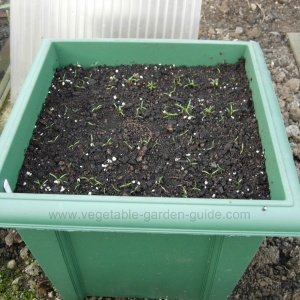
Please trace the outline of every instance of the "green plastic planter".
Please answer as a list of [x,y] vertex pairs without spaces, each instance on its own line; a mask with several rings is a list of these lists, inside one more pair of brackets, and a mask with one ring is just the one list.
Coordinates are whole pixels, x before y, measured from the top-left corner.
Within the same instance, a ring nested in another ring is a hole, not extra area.
[[[43,43],[3,132],[0,143],[0,226],[17,228],[25,241],[55,286],[66,300],[82,299],[86,296],[127,296],[176,299],[225,299],[229,295],[257,250],[263,237],[268,235],[279,236],[300,236],[300,200],[299,183],[275,94],[259,45],[254,42],[139,40],[48,41]],[[150,63],[185,65],[214,65],[224,62],[233,63],[242,57],[246,58],[246,68],[252,92],[262,142],[266,158],[266,165],[272,200],[195,199],[136,197],[89,196],[4,193],[3,183],[6,178],[13,189],[15,185],[34,126],[51,82],[55,68],[77,62],[86,67],[96,63],[110,65]],[[197,214],[202,217],[195,221]]]

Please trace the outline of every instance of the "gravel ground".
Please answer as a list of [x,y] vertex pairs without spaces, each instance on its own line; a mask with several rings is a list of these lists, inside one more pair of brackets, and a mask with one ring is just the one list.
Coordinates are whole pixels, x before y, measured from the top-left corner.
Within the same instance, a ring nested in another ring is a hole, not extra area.
[[[299,127],[300,119],[300,85],[299,72],[288,43],[286,33],[300,31],[300,4],[298,0],[256,0],[239,1],[235,0],[203,0],[201,28],[200,33],[200,39],[255,40],[260,42],[263,49],[268,66],[271,72],[275,88],[277,92],[282,113],[299,174],[300,174],[300,131]],[[273,299],[300,300],[300,240],[295,238],[267,238],[264,242],[242,278],[231,295],[231,299]],[[59,299],[37,264],[16,232],[0,229],[0,300],[14,299],[18,298],[25,299]]]

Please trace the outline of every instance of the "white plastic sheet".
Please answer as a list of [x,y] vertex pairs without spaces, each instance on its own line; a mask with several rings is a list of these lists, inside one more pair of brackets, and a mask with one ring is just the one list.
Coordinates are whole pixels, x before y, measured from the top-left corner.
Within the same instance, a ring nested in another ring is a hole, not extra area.
[[22,85],[32,61],[41,42],[42,38],[164,38],[189,39],[197,39],[199,28],[201,9],[201,0],[11,0],[11,77],[12,101],[16,98]]

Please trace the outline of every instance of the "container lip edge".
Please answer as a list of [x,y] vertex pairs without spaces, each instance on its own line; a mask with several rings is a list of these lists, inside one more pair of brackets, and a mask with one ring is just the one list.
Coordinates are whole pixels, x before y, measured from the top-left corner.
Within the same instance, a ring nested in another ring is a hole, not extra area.
[[[265,109],[265,111],[268,121],[269,126],[273,129],[270,134],[275,147],[275,154],[278,165],[279,172],[285,176],[280,176],[283,181],[283,191],[286,197],[285,201],[289,202],[292,205],[296,205],[297,201],[300,203],[300,195],[299,191],[294,191],[292,187],[294,185],[300,187],[295,165],[294,161],[291,155],[289,155],[283,164],[284,157],[283,153],[287,153],[291,152],[285,129],[283,130],[282,122],[275,122],[275,119],[283,117],[277,111],[275,116],[271,114],[269,109]],[[256,77],[261,79],[261,82],[258,81],[260,92],[263,96],[262,98],[266,100],[265,102],[268,107],[278,106],[277,97],[272,85],[272,80],[264,59],[262,49],[258,43],[252,43],[249,47],[251,58],[253,62],[256,75]],[[284,134],[280,137],[279,133],[284,131]]]
[[[259,47],[257,42],[244,42],[222,41],[199,41],[197,40],[193,41],[187,40],[189,41],[181,40],[171,40],[167,42],[174,43],[172,42],[183,44],[206,44],[204,43],[211,44],[223,44],[238,45],[242,45],[250,47]],[[286,199],[282,200],[266,200],[268,207],[287,207],[286,210],[291,211],[291,209],[297,205],[299,206],[299,201],[290,201],[296,199]],[[31,69],[30,73],[34,73],[35,71],[38,76],[38,71],[41,67],[41,59],[45,59],[45,55],[40,55],[40,57],[36,57],[35,62]],[[28,95],[31,91],[29,83],[34,79],[33,74],[31,74],[31,77],[26,79],[25,86],[22,87],[22,92],[24,88],[24,92],[23,98]],[[16,224],[14,223],[10,224],[10,227],[29,228],[36,228],[48,227],[50,226],[42,225],[40,220],[40,225],[32,225]],[[12,195],[5,194],[5,198],[1,196],[5,193],[0,193],[0,207],[2,201],[9,200],[9,201],[14,200],[18,201],[22,199],[17,199],[16,194],[10,194]],[[55,40],[45,40],[43,44],[45,48],[44,47],[43,51],[47,50],[46,46],[50,48],[54,44],[55,46]],[[142,40],[133,40],[126,39],[122,40],[116,39],[115,42],[133,42],[140,43]],[[243,234],[243,232],[247,232],[247,235],[255,235],[255,231],[239,230],[241,231],[236,231],[238,235]],[[75,226],[69,226],[65,225],[56,225],[52,228],[57,228],[61,230],[73,227]],[[163,229],[163,231],[167,232],[171,231],[182,232],[180,231],[195,232],[192,230],[175,229],[173,230],[167,229]],[[27,198],[27,200],[34,200],[32,201],[39,200],[44,201],[43,205],[50,200],[45,200],[44,197],[39,198],[31,199]],[[154,43],[152,42],[164,43],[164,40],[145,40],[144,42]],[[90,42],[88,41],[98,42],[100,41],[105,42],[103,39],[98,40],[76,40],[76,42],[85,41]],[[1,157],[3,160],[6,156],[5,152],[3,155],[0,155],[0,166],[4,161],[1,160]],[[0,145],[4,144],[4,140],[9,142],[11,141],[6,139],[0,138]],[[109,231],[117,231],[118,229],[113,227],[109,227]],[[23,105],[21,100],[17,101],[22,103],[20,105],[20,109],[25,105],[23,100]],[[235,202],[229,205],[227,203],[226,208],[230,206],[235,206]],[[224,229],[223,233],[230,234],[231,230],[225,231]],[[216,230],[209,230],[207,234],[211,234]],[[149,227],[148,229],[142,228],[149,233],[151,230]],[[204,234],[204,230],[196,230],[200,232],[198,233]],[[111,43],[114,40],[108,39],[106,41]],[[257,235],[267,235],[258,231],[256,231],[260,233]],[[232,199],[233,202],[240,201],[237,199]],[[215,203],[214,205],[220,206],[220,203]],[[91,227],[95,230],[99,230],[99,228]],[[19,121],[22,116],[17,116]],[[17,124],[13,129],[17,130]],[[255,202],[261,200],[249,200]],[[67,195],[70,196],[74,199],[74,195]],[[212,200],[206,200],[211,202],[210,205],[212,205]],[[72,42],[72,40],[68,40],[65,42]],[[222,201],[226,201],[226,199],[219,199]],[[153,202],[153,205],[158,204],[155,202]],[[296,193],[290,194],[295,196]],[[10,145],[6,148],[10,149]],[[104,226],[101,230],[105,230]],[[138,230],[138,226],[134,229]],[[258,206],[261,207],[261,202]],[[76,226],[77,229],[81,226]],[[244,201],[250,201],[248,200],[241,200]],[[290,235],[292,232],[287,233]],[[297,231],[296,234],[300,235]],[[60,43],[63,40],[59,40]],[[14,116],[16,118],[16,112]],[[271,126],[274,126],[273,122]],[[72,198],[70,201],[74,201]],[[177,204],[183,204],[182,202]],[[10,116],[10,120],[11,118],[13,116]],[[14,122],[16,119],[14,117]],[[41,53],[41,49],[40,51],[39,53]],[[229,200],[231,199],[227,199],[227,201]],[[273,127],[276,128],[277,126]],[[133,204],[135,203],[130,202]],[[258,64],[258,62],[255,63]],[[34,195],[37,196],[37,194]],[[292,234],[296,233],[294,232]],[[96,196],[91,196],[94,197]],[[197,204],[192,204],[195,205]],[[252,206],[257,207],[257,206]],[[255,52],[255,48],[254,49]]]
[[2,200],[17,201],[42,201],[43,203],[48,202],[50,203],[60,201],[66,201],[70,203],[85,203],[89,202],[106,203],[119,203],[142,204],[167,204],[189,205],[194,206],[203,206],[205,205],[230,207],[231,206],[239,206],[260,207],[265,204],[269,207],[293,207],[293,203],[289,203],[286,199],[279,200],[271,199],[252,199],[210,198],[193,198],[171,197],[140,196],[124,196],[102,195],[89,195],[67,194],[51,194],[17,193],[10,193],[0,192],[0,196]]
[[[32,92],[34,87],[31,83],[36,79],[39,74],[43,64],[42,63],[46,58],[48,52],[52,44],[49,40],[45,40],[42,44],[28,73],[18,96],[6,123],[0,136],[0,146],[1,150],[0,159],[0,171],[4,164],[14,136],[14,132],[17,130],[27,105],[28,101],[26,100]],[[23,98],[27,101],[22,101]],[[12,123],[12,125],[9,124]]]
[[124,38],[91,38],[69,39],[64,38],[60,39],[56,38],[54,39],[48,38],[43,40],[54,44],[65,43],[80,43],[84,42],[89,43],[96,43],[100,42],[105,43],[142,43],[151,44],[155,43],[168,44],[215,44],[217,45],[222,44],[248,46],[252,44],[258,44],[258,42],[250,40],[251,41],[239,41],[241,40],[234,41],[212,40],[184,39],[146,39]]
[[[193,230],[189,229],[176,229],[154,228],[143,228],[137,227],[133,228],[127,227],[119,228],[109,227],[105,227],[97,228],[99,227],[86,226],[83,228],[80,226],[73,226],[41,225],[37,225],[33,226],[25,224],[14,224],[13,228],[20,229],[52,230],[72,232],[100,232],[121,233],[158,234],[193,235],[204,235],[223,236],[232,237],[236,236],[245,237],[275,237],[273,236],[280,237],[300,237],[300,231],[275,231],[269,230],[262,232],[263,231],[253,230],[248,231],[246,230],[205,230],[197,229]],[[0,227],[6,224],[0,223]]]

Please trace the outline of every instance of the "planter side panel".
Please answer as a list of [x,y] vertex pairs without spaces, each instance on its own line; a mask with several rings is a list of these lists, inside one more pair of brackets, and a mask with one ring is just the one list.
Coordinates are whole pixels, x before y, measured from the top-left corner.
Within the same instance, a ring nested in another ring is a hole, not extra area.
[[46,275],[51,281],[54,286],[58,289],[64,300],[84,300],[84,290],[77,276],[80,272],[74,269],[73,265],[69,263],[70,259],[70,253],[66,252],[64,246],[65,240],[62,233],[48,230],[28,230],[23,229],[18,231],[24,241],[34,256],[38,260]]
[[242,57],[246,49],[246,45],[222,44],[206,42],[201,44],[196,42],[186,41],[183,43],[165,40],[163,44],[158,42],[159,41],[132,43],[133,42],[103,41],[100,43],[96,41],[68,42],[55,42],[57,52],[61,67],[78,62],[85,67],[89,67],[92,65],[112,65],[110,66],[125,64],[125,65],[138,64],[170,64],[191,66],[196,65],[214,65],[226,62],[231,63],[235,63],[238,59]]
[[53,77],[54,71],[58,64],[54,46],[49,43],[44,45],[36,59],[34,64],[21,92],[17,102],[2,134],[0,147],[4,154],[0,159],[0,175],[1,191],[3,191],[3,180],[7,178],[13,190],[17,181],[19,171],[23,163],[24,155],[30,141],[34,127],[43,104]]
[[235,237],[225,236],[222,240],[222,244],[218,255],[215,259],[215,267],[212,266],[209,274],[212,278],[206,287],[205,293],[202,299],[228,299],[234,287],[238,282],[256,253],[263,239],[262,237]]
[[[49,277],[61,293],[64,299],[83,299],[84,296],[99,296],[164,298],[185,300],[202,299],[225,299],[230,293],[259,246],[260,238],[251,238],[181,235],[141,234],[123,233],[83,232],[63,232],[22,230],[21,234]],[[75,298],[75,294],[80,296]]]
[[[287,138],[283,123],[279,107],[274,90],[273,91],[271,78],[264,61],[263,54],[258,45],[254,45],[246,51],[246,70],[252,94],[254,104],[255,112],[259,127],[259,131],[266,160],[266,168],[271,195],[271,200],[282,200],[288,198],[289,195],[284,194],[289,183],[286,177],[290,175],[294,172],[293,162],[291,162],[292,153],[288,144]],[[279,153],[280,149],[275,146],[276,142],[281,144],[281,146],[288,149],[284,153]],[[281,174],[284,166],[290,164],[291,166],[286,174]],[[276,125],[276,129],[274,128],[274,124]],[[286,160],[282,160],[283,156]],[[253,149],[254,151],[258,149]]]

